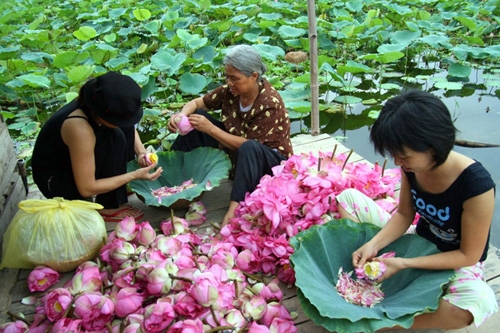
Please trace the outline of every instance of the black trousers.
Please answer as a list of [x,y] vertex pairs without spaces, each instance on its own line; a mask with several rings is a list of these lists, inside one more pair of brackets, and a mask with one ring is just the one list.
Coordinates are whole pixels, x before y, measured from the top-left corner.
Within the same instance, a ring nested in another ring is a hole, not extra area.
[[[247,192],[252,192],[265,174],[272,174],[272,167],[278,165],[283,161],[287,159],[273,149],[266,146],[255,140],[248,140],[241,145],[233,155],[232,158],[234,173],[234,180],[230,200],[237,202],[243,201]],[[200,147],[207,147],[220,148],[219,142],[207,134],[194,130],[183,136],[179,135],[174,142],[170,149],[180,151],[188,151]],[[225,131],[223,123],[209,115],[205,110],[196,110],[195,114],[200,114],[205,116],[215,125]]]
[[[134,148],[135,132],[135,127],[112,129],[108,128],[96,131],[96,142],[94,150],[95,166],[95,178],[98,179],[112,177],[126,173],[127,169],[127,162],[135,158]],[[57,171],[43,170],[39,178],[44,180],[37,184],[40,190],[46,198],[62,197],[68,200],[87,200],[78,191],[72,170]],[[109,209],[116,208],[120,205],[128,201],[127,197],[126,184],[112,191],[105,193],[96,196],[95,202],[100,204]]]

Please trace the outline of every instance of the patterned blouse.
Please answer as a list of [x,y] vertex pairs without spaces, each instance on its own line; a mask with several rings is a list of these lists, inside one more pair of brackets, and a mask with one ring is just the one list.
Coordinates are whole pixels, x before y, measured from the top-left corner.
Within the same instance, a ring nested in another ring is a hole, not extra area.
[[244,112],[240,110],[240,97],[233,95],[227,85],[220,86],[202,97],[206,108],[213,110],[221,110],[221,119],[227,131],[231,134],[245,138],[249,140],[256,140],[269,147],[275,149],[283,156],[290,157],[293,153],[290,137],[290,120],[287,111],[279,93],[273,88],[267,80],[263,79],[259,84],[259,94],[250,109]]

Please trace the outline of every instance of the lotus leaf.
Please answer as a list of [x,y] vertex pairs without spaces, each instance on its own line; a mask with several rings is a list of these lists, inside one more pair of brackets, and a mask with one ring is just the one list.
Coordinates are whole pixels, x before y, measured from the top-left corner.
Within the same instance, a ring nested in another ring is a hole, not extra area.
[[[422,313],[436,310],[443,290],[443,285],[447,283],[454,274],[453,270],[434,271],[415,269],[406,269],[383,281],[381,286],[385,296],[382,302],[370,308],[349,303],[336,292],[339,268],[342,267],[344,272],[353,271],[352,253],[374,236],[381,228],[369,223],[356,223],[347,219],[331,221],[323,225],[314,226],[298,234],[290,240],[295,251],[290,258],[295,272],[298,297],[304,311],[315,323],[332,331],[343,332],[368,332],[397,325],[408,329],[413,323],[414,316]],[[379,252],[379,254],[395,251],[397,257],[414,257],[428,255],[440,252],[434,244],[417,235],[405,235],[400,238]]]
[[[130,183],[130,187],[148,206],[171,207],[176,202],[181,200],[192,201],[199,197],[211,187],[215,187],[219,185],[221,180],[227,177],[231,166],[230,159],[224,151],[218,149],[206,147],[200,147],[188,152],[175,151],[161,152],[157,153],[158,157],[158,166],[163,167],[163,173],[156,181],[142,180],[135,180]],[[170,187],[177,186],[190,179],[197,185],[174,194],[163,197],[160,200],[151,193],[154,190],[166,186]],[[127,168],[129,172],[139,168],[139,164],[135,160],[128,163]]]

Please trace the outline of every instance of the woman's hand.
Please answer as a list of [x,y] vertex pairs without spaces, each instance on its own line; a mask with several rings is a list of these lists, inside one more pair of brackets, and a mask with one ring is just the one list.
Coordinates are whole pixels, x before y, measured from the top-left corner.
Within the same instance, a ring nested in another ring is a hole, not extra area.
[[146,157],[147,151],[144,151],[144,152],[138,155],[137,160],[138,164],[142,167],[146,167],[150,165],[147,161]]
[[[157,163],[150,165],[140,168],[134,171],[135,175],[134,179],[148,180],[152,181],[157,179],[158,178],[159,178],[163,171],[162,167],[157,168],[159,169],[154,170],[154,169],[157,165]],[[155,170],[152,172],[150,171]]]
[[176,133],[177,131],[177,124],[173,117],[171,116],[168,123],[167,128],[171,133]]
[[404,258],[396,257],[394,257],[390,258],[375,258],[374,261],[384,262],[386,269],[384,273],[380,278],[375,281],[379,283],[388,278],[389,278],[401,270],[405,268],[404,262]]
[[193,114],[189,116],[189,121],[194,128],[199,131],[207,134],[210,132],[211,128],[215,126],[215,125],[210,122],[205,116],[197,114]]
[[355,268],[361,268],[368,261],[377,256],[378,250],[372,243],[368,242],[361,247],[352,253],[352,263]]

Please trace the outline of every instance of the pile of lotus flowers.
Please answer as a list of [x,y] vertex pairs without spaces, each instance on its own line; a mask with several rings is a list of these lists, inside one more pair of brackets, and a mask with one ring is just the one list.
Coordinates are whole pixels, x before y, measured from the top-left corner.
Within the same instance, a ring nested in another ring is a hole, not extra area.
[[205,332],[226,332],[275,333],[296,332],[291,315],[281,303],[283,296],[276,279],[266,281],[249,276],[241,268],[242,258],[234,245],[208,236],[198,235],[191,231],[185,219],[173,216],[160,224],[161,233],[157,233],[148,222],[137,223],[133,218],[126,218],[119,223],[109,237],[96,260],[82,263],[76,270],[74,276],[64,286],[48,289],[58,281],[60,275],[49,268],[38,266],[28,276],[28,286],[31,291],[46,291],[40,299],[31,300],[36,307],[35,321],[30,326],[21,320],[10,323],[0,328],[2,332],[66,332],[121,332],[125,333],[180,332],[200,333]]
[[374,199],[384,210],[391,211],[398,202],[393,198],[396,184],[400,182],[400,169],[385,169],[378,164],[372,165],[365,162],[348,162],[350,154],[320,153],[318,157],[311,154],[294,155],[281,164],[273,168],[273,175],[264,176],[255,190],[247,195],[236,211],[236,216],[220,231],[224,238],[238,248],[245,260],[244,270],[248,273],[262,272],[271,276],[276,276],[285,283],[292,284],[296,281],[289,259],[294,250],[289,244],[290,238],[314,225],[320,225],[339,217],[337,208],[336,195],[349,188],[354,188]]

